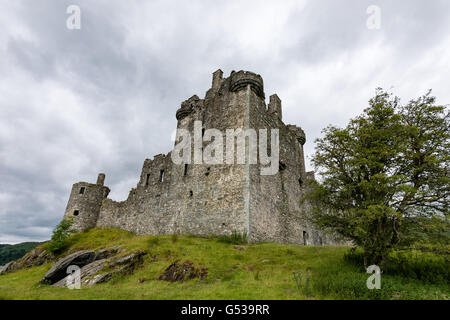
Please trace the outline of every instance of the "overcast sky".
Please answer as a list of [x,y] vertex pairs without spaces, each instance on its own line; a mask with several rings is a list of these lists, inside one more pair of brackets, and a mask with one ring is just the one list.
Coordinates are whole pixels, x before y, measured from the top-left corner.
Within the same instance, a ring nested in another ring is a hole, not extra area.
[[[288,1],[191,1],[78,1],[0,0],[0,243],[47,240],[63,215],[72,184],[78,181],[95,182],[98,172],[106,172],[106,183],[111,189],[110,197],[115,200],[125,200],[129,190],[136,185],[144,159],[169,151],[172,146],[171,135],[176,126],[175,113],[181,102],[194,94],[202,98],[211,84],[211,74],[220,67],[227,77],[232,70],[249,70],[260,74],[264,79],[266,97],[276,92],[282,100],[284,122],[301,126],[307,134],[306,155],[312,155],[315,140],[327,124],[343,125],[365,108],[376,87],[388,88],[405,102],[425,93],[431,87],[441,104],[450,104],[450,0],[412,1],[340,1],[334,0]],[[67,7],[73,3],[81,8],[81,30],[71,30],[66,27]],[[367,19],[372,15],[365,12],[370,5],[377,5],[381,10],[380,29],[367,29]]]

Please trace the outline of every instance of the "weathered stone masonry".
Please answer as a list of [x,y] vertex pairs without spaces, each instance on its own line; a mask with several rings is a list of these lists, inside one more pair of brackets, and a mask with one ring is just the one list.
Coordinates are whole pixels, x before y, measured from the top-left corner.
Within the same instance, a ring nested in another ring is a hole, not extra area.
[[74,183],[64,217],[73,216],[76,222],[75,227],[80,230],[90,227],[115,227],[141,234],[153,234],[190,233],[199,235],[241,233],[247,233],[250,242],[273,242],[308,244],[332,244],[333,240],[312,228],[305,218],[309,211],[306,205],[300,207],[299,200],[304,190],[303,183],[309,174],[305,172],[303,146],[306,142],[304,130],[294,125],[285,125],[282,120],[281,99],[275,94],[271,96],[266,107],[263,80],[260,75],[245,71],[233,72],[225,79],[220,69],[213,73],[212,87],[207,91],[204,100],[195,95],[183,102],[176,113],[177,127],[193,132],[195,120],[202,121],[204,129],[215,128],[224,132],[228,129],[268,129],[279,128],[280,152],[279,172],[274,175],[260,175],[261,164],[222,164],[218,165],[196,164],[173,164],[170,153],[166,155],[160,154],[145,160],[137,186],[131,190],[126,201],[117,202],[107,198],[110,189],[103,185],[105,175],[100,174],[96,185],[83,182]]

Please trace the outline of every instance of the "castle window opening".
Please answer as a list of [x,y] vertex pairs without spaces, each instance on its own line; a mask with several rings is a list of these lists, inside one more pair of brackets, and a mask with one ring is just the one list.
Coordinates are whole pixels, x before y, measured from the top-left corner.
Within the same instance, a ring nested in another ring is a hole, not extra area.
[[[205,128],[202,128],[202,141],[205,133]],[[201,149],[203,152],[203,144],[202,142]]]
[[284,164],[281,160],[279,163],[279,171],[282,171],[286,169],[286,164]]
[[147,173],[146,178],[145,186],[148,186],[149,184],[150,178],[150,174],[148,174]]
[[193,191],[191,190],[189,192],[191,198],[193,195]]
[[208,167],[206,171],[205,176],[208,176],[210,173],[210,167]]
[[79,210],[74,210],[73,214],[74,216],[78,216],[79,214]]
[[303,231],[303,244],[306,245],[307,245],[307,243],[308,233],[305,231]]
[[84,194],[85,192],[85,187],[81,187],[79,191],[79,194]]
[[187,176],[188,168],[188,164],[185,164],[184,167],[184,171],[183,175],[186,176]]
[[300,188],[301,187],[303,186],[303,181],[300,177],[298,180]]
[[160,177],[159,181],[162,182],[164,181],[165,175],[165,170],[160,170]]

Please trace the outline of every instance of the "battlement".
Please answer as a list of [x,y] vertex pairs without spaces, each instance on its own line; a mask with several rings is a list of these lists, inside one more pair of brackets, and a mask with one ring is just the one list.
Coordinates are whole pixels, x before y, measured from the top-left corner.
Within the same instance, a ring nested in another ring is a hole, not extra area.
[[277,94],[274,94],[270,96],[269,101],[268,108],[267,112],[277,117],[281,120],[282,120],[282,115],[281,100],[278,96]]
[[215,90],[219,89],[221,84],[223,80],[223,71],[219,69],[213,73],[212,88],[214,90]]
[[304,145],[306,142],[306,136],[304,130],[299,127],[295,125],[287,125],[288,129],[294,134],[298,142],[302,145]]
[[264,99],[265,98],[263,80],[261,76],[249,71],[244,71],[242,70],[237,72],[232,71],[230,75],[230,91],[235,92],[244,89],[249,85],[250,85],[252,91],[256,93],[260,97]]
[[176,114],[176,118],[177,120],[181,120],[186,117],[193,112],[195,107],[200,107],[199,103],[200,99],[197,95],[193,95],[192,97],[188,99],[181,103],[181,107],[177,110]]
[[100,186],[104,186],[105,176],[105,174],[103,173],[99,173],[96,184]]

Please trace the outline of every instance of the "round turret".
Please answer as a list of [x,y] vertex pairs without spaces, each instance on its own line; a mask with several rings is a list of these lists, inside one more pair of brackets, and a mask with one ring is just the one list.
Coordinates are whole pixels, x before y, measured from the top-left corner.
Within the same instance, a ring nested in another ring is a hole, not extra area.
[[263,80],[261,76],[249,71],[244,71],[242,70],[237,72],[233,71],[231,72],[230,91],[235,92],[244,89],[249,85],[250,85],[252,91],[256,93],[260,97],[264,99],[265,98]]
[[293,125],[287,125],[288,129],[293,133],[299,143],[303,146],[306,142],[306,137],[305,133],[300,127]]
[[176,118],[178,121],[181,120],[186,117],[191,113],[192,113],[195,107],[199,107],[200,105],[200,98],[196,95],[195,95],[181,103],[181,107],[177,110],[176,114]]
[[64,218],[72,217],[75,222],[73,228],[79,231],[81,231],[87,228],[95,227],[100,211],[102,200],[106,198],[111,190],[107,187],[103,186],[105,175],[101,173],[98,177],[97,184],[93,184],[85,182],[78,182],[73,185],[69,200],[65,212]]

